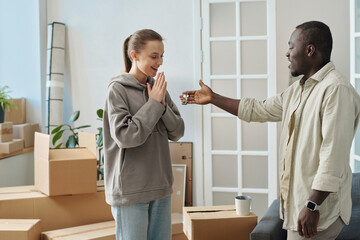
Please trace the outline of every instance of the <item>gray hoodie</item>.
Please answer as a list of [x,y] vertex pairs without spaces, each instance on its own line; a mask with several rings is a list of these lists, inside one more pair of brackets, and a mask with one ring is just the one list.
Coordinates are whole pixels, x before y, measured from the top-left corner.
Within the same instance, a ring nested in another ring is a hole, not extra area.
[[[169,94],[166,92],[166,107],[157,101],[148,97],[147,87],[141,83],[128,73],[124,73],[112,79],[108,87],[103,119],[104,149],[104,169],[106,202],[111,205],[114,206],[144,202],[162,198],[171,194],[173,179],[168,140],[176,141],[184,135],[184,123],[177,108],[171,99]],[[147,81],[152,86],[154,82],[154,78],[148,77]]]

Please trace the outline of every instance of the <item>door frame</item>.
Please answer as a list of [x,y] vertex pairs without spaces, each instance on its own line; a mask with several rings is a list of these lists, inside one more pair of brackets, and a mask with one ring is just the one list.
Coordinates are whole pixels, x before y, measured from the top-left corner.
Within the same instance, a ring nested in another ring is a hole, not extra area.
[[[268,81],[267,88],[267,93],[268,97],[272,96],[276,94],[276,15],[275,17],[276,5],[275,0],[201,0],[200,7],[200,18],[209,20],[209,3],[228,2],[236,2],[236,6],[242,2],[248,2],[265,1],[267,4],[267,31],[268,29],[267,38],[268,66],[267,77]],[[214,188],[212,185],[212,167],[211,161],[212,157],[211,148],[211,141],[206,141],[205,138],[207,138],[205,129],[210,129],[211,125],[211,114],[210,105],[202,106],[202,113],[196,114],[201,116],[201,118],[197,118],[197,122],[201,121],[201,129],[203,149],[202,164],[203,197],[203,205],[212,205],[212,195]],[[252,193],[264,193],[268,194],[268,204],[270,205],[273,200],[277,198],[278,194],[278,172],[277,149],[277,127],[276,123],[268,123],[268,150],[264,152],[268,157],[268,186],[267,191],[254,189],[246,189],[246,192],[250,191]],[[205,21],[200,24],[202,29],[201,33],[202,74],[202,78],[207,85],[210,78],[210,55],[209,57],[210,42],[209,25]],[[240,163],[238,165],[238,173],[242,171]],[[195,173],[200,175],[200,169],[196,169]],[[238,182],[241,187],[241,190],[244,190],[241,184],[241,178]],[[239,127],[238,129],[238,139],[241,137]],[[230,189],[223,188],[224,191],[231,191],[234,189]],[[239,46],[239,41],[237,41],[237,49]],[[228,116],[225,114],[220,114],[224,117]],[[238,13],[236,20],[238,21],[239,15]],[[240,55],[237,53],[237,61]],[[239,123],[242,120],[236,119]],[[241,159],[237,162],[241,163]]]

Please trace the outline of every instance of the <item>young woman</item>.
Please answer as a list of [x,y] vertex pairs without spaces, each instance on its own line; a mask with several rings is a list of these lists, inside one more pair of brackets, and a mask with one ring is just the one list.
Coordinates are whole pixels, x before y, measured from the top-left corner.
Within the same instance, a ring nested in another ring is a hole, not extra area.
[[163,72],[157,73],[159,68],[162,64],[164,51],[163,38],[155,31],[148,29],[144,29],[136,32],[125,40],[123,50],[126,72],[112,79],[108,87],[103,119],[105,163],[104,167],[105,173],[105,184],[106,200],[111,206],[113,216],[116,222],[116,235],[118,240],[171,240],[171,198],[173,178],[171,162],[168,143],[168,139],[176,141],[184,135],[184,123],[177,108],[166,91],[167,83]]

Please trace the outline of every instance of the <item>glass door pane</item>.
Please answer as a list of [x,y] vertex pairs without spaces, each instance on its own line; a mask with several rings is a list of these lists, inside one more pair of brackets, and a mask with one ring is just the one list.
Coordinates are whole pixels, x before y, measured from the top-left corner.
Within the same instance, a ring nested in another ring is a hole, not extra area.
[[211,48],[210,52],[211,58],[211,74],[214,75],[231,75],[236,74],[236,42],[234,41],[217,41],[211,43]]
[[218,117],[212,119],[212,142],[213,150],[236,150],[237,148],[237,123],[236,118],[232,117],[232,118],[228,117],[224,118]]
[[237,156],[235,155],[213,155],[213,186],[216,187],[230,187],[237,188],[238,182],[238,175]]
[[245,75],[246,74],[266,74],[267,72],[267,41],[263,40],[247,40],[241,42],[241,74]]
[[355,32],[360,32],[360,0],[355,0]]
[[243,156],[243,187],[246,188],[256,188],[267,189],[268,187],[268,157],[266,156]]
[[264,1],[262,2],[241,2],[240,5],[240,31],[241,36],[256,36],[267,35],[267,15],[266,2]]
[[216,3],[210,4],[210,36],[212,37],[229,36],[234,36],[236,31],[235,16],[236,15],[235,8],[235,3],[233,2],[231,3]]

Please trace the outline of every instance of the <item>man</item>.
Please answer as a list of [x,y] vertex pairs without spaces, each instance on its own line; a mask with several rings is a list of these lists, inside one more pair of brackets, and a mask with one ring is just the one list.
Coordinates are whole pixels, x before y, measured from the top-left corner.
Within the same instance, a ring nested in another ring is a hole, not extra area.
[[290,86],[282,93],[263,101],[247,98],[239,100],[228,98],[215,93],[200,80],[201,89],[196,91],[185,91],[180,97],[184,104],[206,104],[211,103],[221,108],[247,122],[282,121],[279,154],[283,170],[281,175],[280,186],[280,197],[281,201],[280,214],[284,221],[283,228],[288,230],[288,239],[335,239],[345,224],[349,223],[351,211],[351,170],[349,166],[349,154],[353,138],[359,121],[360,103],[360,98],[349,82],[337,71],[330,59],[332,47],[332,37],[329,27],[323,23],[311,20],[296,27],[289,40],[289,49],[286,55],[290,63],[289,68],[293,77],[303,75],[301,79]]

